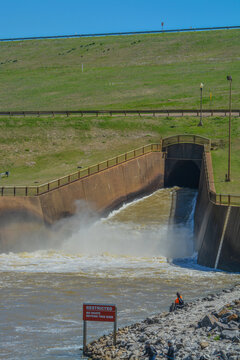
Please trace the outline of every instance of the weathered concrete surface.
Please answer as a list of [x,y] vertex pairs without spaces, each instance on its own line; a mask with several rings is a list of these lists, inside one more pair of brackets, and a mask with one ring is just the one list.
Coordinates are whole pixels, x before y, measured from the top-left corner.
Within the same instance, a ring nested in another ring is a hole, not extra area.
[[[1,218],[0,227],[0,251],[7,251],[18,246],[22,237],[27,238],[32,239],[35,227],[43,226],[43,224],[50,225],[61,219],[72,215],[76,213],[78,209],[78,201],[83,201],[85,206],[99,213],[104,213],[116,207],[138,195],[149,193],[164,186],[164,159],[161,152],[153,152],[90,176],[70,184],[36,197],[0,197],[0,214]],[[38,236],[38,241],[42,241],[43,237],[39,240]],[[19,237],[19,232],[23,236]]]
[[223,242],[221,254],[219,260],[219,268],[229,271],[233,271],[238,272],[240,271],[240,207],[231,207],[230,217],[229,218]]
[[[0,252],[5,251],[10,251],[13,249],[21,249],[21,244],[23,240],[28,243],[29,250],[34,244],[39,239],[34,238],[34,234],[41,229],[45,228],[43,218],[42,207],[41,209],[40,199],[36,197],[0,197]],[[32,238],[30,242],[27,239],[29,234],[32,234]]]
[[163,187],[164,169],[164,160],[161,152],[151,153],[124,163],[77,181],[68,185],[39,196],[45,221],[49,223],[52,223],[64,217],[72,215],[77,211],[77,200],[82,200],[86,202],[86,206],[99,213],[103,213],[115,208],[132,197],[154,191],[156,189]]
[[[198,250],[198,264],[210,267],[215,267],[217,257],[219,251],[219,260],[217,263],[217,268],[229,271],[240,271],[240,208],[232,206],[225,233],[224,232],[224,226],[226,219],[228,206],[217,205],[209,201],[208,192],[207,176],[204,165],[202,166],[199,185],[199,192],[196,206],[195,217],[196,250]],[[212,168],[211,155],[210,153],[206,153],[206,168],[208,172],[209,184],[209,190],[215,191]],[[222,240],[222,247],[219,245]]]

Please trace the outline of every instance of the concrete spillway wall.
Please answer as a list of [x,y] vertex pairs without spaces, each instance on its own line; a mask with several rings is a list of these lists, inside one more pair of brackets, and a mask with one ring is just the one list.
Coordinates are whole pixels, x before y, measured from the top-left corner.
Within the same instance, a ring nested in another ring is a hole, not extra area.
[[78,208],[78,200],[83,201],[85,206],[101,214],[109,211],[139,195],[149,193],[164,186],[164,160],[162,152],[151,152],[100,172],[76,181],[41,195],[33,197],[28,196],[18,197],[8,196],[0,197],[0,252],[18,249],[23,238],[26,245],[26,238],[29,238],[26,250],[31,249],[31,240],[34,247],[34,233],[41,225],[43,230],[46,226],[53,224],[65,217],[70,216],[76,213]]
[[195,213],[195,223],[196,245],[198,252],[198,263],[210,267],[230,271],[240,271],[240,207],[237,207],[217,204],[210,200],[209,195],[209,191],[215,191],[212,171],[211,154],[209,153],[204,153],[205,161],[202,166],[199,185],[199,191]]

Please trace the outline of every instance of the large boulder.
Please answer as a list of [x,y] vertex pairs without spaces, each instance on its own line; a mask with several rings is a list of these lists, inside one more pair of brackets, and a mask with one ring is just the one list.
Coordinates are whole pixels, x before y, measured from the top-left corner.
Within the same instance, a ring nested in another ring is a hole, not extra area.
[[198,322],[198,326],[201,328],[202,327],[208,327],[213,328],[215,327],[218,320],[214,315],[209,314],[205,316],[204,317],[201,321]]

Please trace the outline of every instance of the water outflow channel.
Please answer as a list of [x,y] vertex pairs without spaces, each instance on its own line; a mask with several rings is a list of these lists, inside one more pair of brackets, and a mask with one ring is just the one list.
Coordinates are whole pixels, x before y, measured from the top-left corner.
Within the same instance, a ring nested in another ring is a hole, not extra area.
[[[0,359],[80,359],[79,347],[82,343],[82,302],[111,303],[118,305],[118,326],[122,326],[139,320],[168,308],[175,296],[176,291],[180,291],[186,299],[192,299],[239,282],[240,275],[214,271],[198,266],[194,254],[193,231],[193,215],[197,193],[193,190],[183,190],[181,195],[184,206],[176,210],[178,224],[169,223],[173,189],[162,189],[149,196],[134,201],[111,213],[107,218],[101,219],[94,215],[81,212],[74,220],[66,220],[63,228],[75,227],[74,233],[66,237],[58,247],[31,252],[0,254],[0,299],[1,303],[0,322]],[[113,327],[97,323],[88,323],[88,341],[110,331]]]

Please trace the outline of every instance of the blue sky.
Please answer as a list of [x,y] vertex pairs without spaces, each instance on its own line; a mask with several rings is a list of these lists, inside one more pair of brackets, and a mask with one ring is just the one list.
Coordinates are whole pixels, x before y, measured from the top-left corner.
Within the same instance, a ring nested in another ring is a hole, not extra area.
[[240,25],[240,0],[123,0],[23,0],[0,0],[1,7],[0,16],[0,38],[73,34],[134,31],[149,30],[156,30],[161,29],[161,22],[164,22],[164,29],[199,27],[206,27]]

